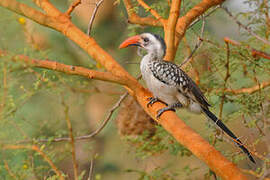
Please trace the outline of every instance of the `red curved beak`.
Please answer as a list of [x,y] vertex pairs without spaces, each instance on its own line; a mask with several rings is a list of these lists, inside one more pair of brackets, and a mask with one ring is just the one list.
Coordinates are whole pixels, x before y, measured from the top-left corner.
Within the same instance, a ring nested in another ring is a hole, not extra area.
[[122,43],[120,44],[119,48],[125,48],[129,46],[140,46],[139,42],[141,38],[140,35],[135,35],[137,36],[133,36],[127,39]]

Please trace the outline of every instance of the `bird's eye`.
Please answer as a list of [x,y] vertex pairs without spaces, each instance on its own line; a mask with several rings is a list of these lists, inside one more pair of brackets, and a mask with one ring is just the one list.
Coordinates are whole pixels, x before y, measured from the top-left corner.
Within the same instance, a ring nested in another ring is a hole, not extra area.
[[143,38],[144,42],[149,42],[149,38],[144,38],[144,40]]

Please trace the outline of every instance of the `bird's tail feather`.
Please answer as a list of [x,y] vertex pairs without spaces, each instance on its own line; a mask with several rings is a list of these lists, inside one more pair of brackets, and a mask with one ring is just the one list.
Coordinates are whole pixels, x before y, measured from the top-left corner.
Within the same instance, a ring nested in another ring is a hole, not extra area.
[[253,163],[256,163],[250,152],[249,152],[239,139],[239,138],[236,137],[233,132],[229,130],[225,124],[215,116],[212,112],[205,108],[202,108],[203,111],[207,116],[208,117],[219,127],[236,142],[239,148],[243,149],[242,150],[248,157]]

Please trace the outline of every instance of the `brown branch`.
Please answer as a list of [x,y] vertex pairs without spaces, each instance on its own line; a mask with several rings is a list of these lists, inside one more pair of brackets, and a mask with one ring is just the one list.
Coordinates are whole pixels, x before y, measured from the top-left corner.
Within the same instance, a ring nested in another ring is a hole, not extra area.
[[163,25],[159,20],[149,17],[141,17],[137,15],[133,9],[134,7],[133,8],[132,4],[130,0],[124,0],[124,4],[128,15],[128,22],[132,24],[146,25],[153,26],[158,26],[162,27]]
[[62,176],[62,172],[58,169],[52,161],[38,146],[34,145],[30,146],[24,145],[1,145],[1,147],[3,150],[7,150],[12,149],[12,150],[23,149],[27,149],[35,151],[39,153],[43,158],[51,167],[56,174],[58,175],[61,180],[64,180],[64,177]]
[[175,43],[175,47],[178,47],[180,41],[183,37],[190,24],[197,18],[203,14],[205,12],[212,7],[222,4],[225,0],[202,0],[201,2],[196,5],[190,10],[182,17],[178,19],[177,26],[177,34],[176,32],[177,37]]
[[7,78],[7,68],[5,62],[3,65],[3,76],[2,74],[3,78],[2,84],[3,90],[3,94],[1,99],[0,110],[0,119],[3,120],[4,112],[4,108],[6,104],[6,98],[8,93]]
[[[252,170],[242,169],[241,170],[242,172],[255,176],[257,178],[259,178],[263,176],[259,174]],[[265,178],[262,180],[270,180],[270,178]]]
[[[112,82],[124,85],[126,85],[125,81],[122,80],[122,78],[114,76],[112,73],[108,72],[101,72],[93,70],[88,69],[83,67],[68,65],[56,62],[57,61],[31,59],[27,56],[21,55],[17,55],[12,58],[16,61],[22,61],[30,65],[30,66],[48,69],[51,70],[62,72],[67,74],[83,76],[89,79],[94,79]],[[5,53],[0,51],[0,55]]]
[[233,89],[226,89],[225,91],[226,93],[239,94],[246,93],[251,94],[256,92],[260,90],[269,86],[270,86],[270,81],[265,81],[263,82],[258,85],[258,84],[252,87],[247,88]]
[[[170,111],[163,113],[159,120],[156,119],[156,112],[160,109],[165,107],[165,105],[161,103],[156,103],[150,108],[147,107],[148,100],[146,99],[152,96],[152,94],[141,86],[135,78],[134,78],[126,71],[104,50],[99,46],[93,38],[89,37],[80,30],[72,23],[68,17],[64,16],[54,19],[53,23],[50,22],[46,23],[38,21],[38,19],[34,13],[32,18],[25,10],[20,8],[18,9],[9,5],[15,3],[20,6],[22,4],[14,0],[0,0],[0,6],[4,6],[9,9],[32,19],[41,24],[44,24],[58,31],[76,43],[90,55],[94,59],[102,65],[116,77],[121,77],[131,91],[130,92],[137,100],[143,108],[152,118],[156,120],[170,133],[174,136],[177,141],[186,147],[196,156],[203,161],[219,176],[224,179],[239,179],[244,180],[246,178],[236,166],[225,158],[225,157],[206,141],[188,126],[173,112]],[[193,12],[196,14],[203,12],[217,2],[224,2],[220,0],[203,0],[202,2],[207,4],[207,6],[197,12]],[[198,17],[194,14],[189,17],[184,16],[189,20]],[[189,23],[185,23],[188,28]]]
[[[116,109],[120,106],[124,99],[127,97],[128,93],[129,92],[127,92],[123,94],[116,103],[109,111],[105,119],[101,124],[95,131],[90,134],[85,135],[76,137],[73,139],[77,141],[83,140],[87,140],[90,139],[94,137],[102,131],[109,121],[111,119],[112,115]],[[33,140],[36,142],[56,142],[71,141],[71,138],[69,137],[61,137],[63,138],[48,139],[43,139]],[[25,143],[34,142],[31,140],[23,140],[25,141],[16,142],[20,144],[22,143]]]
[[89,173],[87,180],[92,180],[93,178],[94,162],[94,157],[92,157],[90,162]]
[[145,10],[150,12],[156,19],[160,21],[163,25],[164,26],[166,22],[164,19],[165,18],[163,18],[152,8],[142,0],[137,0],[137,1]]
[[[270,61],[270,54],[257,50],[253,48],[248,45],[245,45],[245,47],[247,47],[250,51],[251,49],[252,56],[255,57],[259,56],[265,58],[265,59],[269,59]],[[233,40],[228,37],[224,37],[224,41],[227,43],[229,43],[235,46],[241,46],[243,45],[239,42],[235,40]]]
[[63,14],[52,4],[51,4],[49,0],[33,0],[37,5],[38,6],[44,10],[46,12],[48,16],[55,17],[61,16]]
[[74,1],[65,13],[66,14],[69,16],[70,16],[72,12],[73,12],[75,8],[81,4],[81,0],[77,0],[75,1]]
[[189,25],[188,29],[192,27],[197,23],[204,18],[208,17],[209,16],[215,12],[215,11],[221,7],[217,6],[213,8],[210,12],[205,15],[203,15],[200,17],[199,17],[195,20]]
[[259,40],[268,45],[270,45],[270,42],[263,38],[259,36],[255,33],[249,28],[241,23],[241,22],[236,19],[236,17],[234,17],[230,11],[225,7],[222,7],[223,10],[236,22],[237,25],[238,23],[238,26],[246,30],[247,32],[258,40]]
[[6,170],[7,170],[9,175],[14,179],[17,180],[18,179],[14,173],[13,173],[9,167],[9,166],[6,160],[4,160],[4,166]]
[[[194,52],[194,48],[193,51],[191,51],[191,49],[187,41],[186,37],[184,37],[183,40],[188,54],[190,54],[190,55],[186,61],[187,63],[189,61],[193,71],[194,71],[195,76],[195,80],[196,84],[200,84],[200,78],[199,73],[196,67],[196,66],[193,61],[194,59],[193,54],[192,56],[192,52],[193,52]],[[181,63],[179,67],[181,67],[182,69],[186,69],[184,68],[188,65],[185,63],[185,59],[183,62],[184,63]],[[190,60],[189,58],[190,56]],[[196,49],[196,46],[195,47]]]
[[225,65],[226,69],[226,75],[224,79],[224,85],[221,98],[220,107],[219,115],[219,119],[222,119],[223,107],[226,95],[225,96],[226,85],[228,80],[230,76],[230,67],[229,69],[230,63],[230,51],[229,42],[228,44],[225,40],[226,46],[227,52],[226,50],[227,56],[227,60]]
[[175,43],[174,45],[175,39],[175,34],[177,21],[180,13],[181,0],[172,0],[170,11],[169,15],[168,20],[164,27],[165,36],[165,40],[167,47],[166,51],[166,55],[164,58],[165,60],[172,61],[174,60],[176,52]]
[[69,131],[70,145],[71,143],[72,158],[73,165],[74,177],[75,180],[78,180],[78,165],[76,159],[76,149],[74,139],[73,133],[72,126],[69,116],[69,108],[65,103],[63,98],[62,100],[62,104],[64,107],[65,118],[68,128]]
[[270,30],[270,20],[269,11],[268,0],[263,0],[264,5],[264,9],[266,24],[265,22],[266,26],[266,30],[265,35],[267,40],[269,40]]
[[202,24],[200,37],[198,37],[197,43],[196,43],[194,48],[188,57],[183,60],[184,61],[180,64],[180,68],[181,67],[185,64],[190,60],[192,59],[192,57],[197,50],[201,45],[203,41],[202,39],[205,27],[205,21],[203,17],[202,20],[203,18],[203,22]]
[[88,26],[87,35],[90,36],[91,31],[94,20],[96,16],[97,11],[100,6],[103,2],[105,0],[99,0],[99,1],[95,3],[95,8],[90,19]]

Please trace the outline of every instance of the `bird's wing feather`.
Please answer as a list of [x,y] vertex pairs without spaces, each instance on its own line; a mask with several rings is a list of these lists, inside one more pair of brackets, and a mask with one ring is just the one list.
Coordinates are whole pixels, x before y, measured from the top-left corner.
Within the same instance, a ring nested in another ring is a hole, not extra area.
[[153,74],[155,78],[168,85],[178,87],[181,92],[184,88],[184,90],[188,92],[189,93],[186,93],[189,97],[195,101],[196,101],[206,108],[211,105],[207,102],[207,100],[199,88],[191,78],[182,70],[175,64],[165,61],[152,61],[149,67]]

